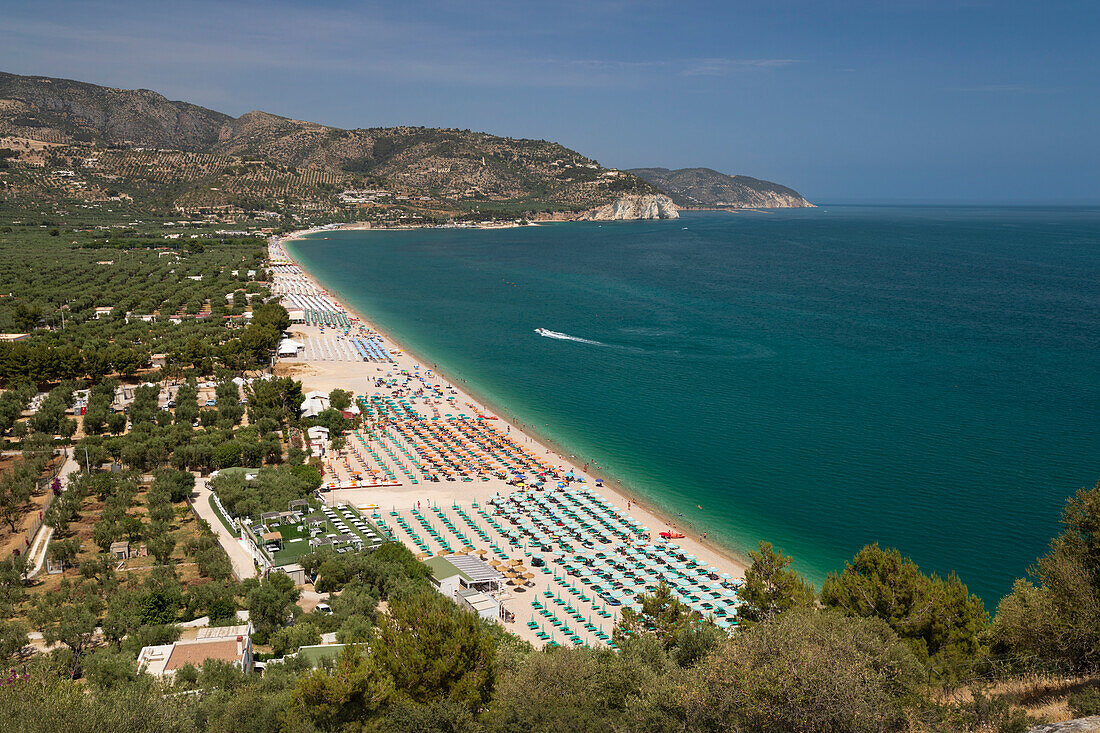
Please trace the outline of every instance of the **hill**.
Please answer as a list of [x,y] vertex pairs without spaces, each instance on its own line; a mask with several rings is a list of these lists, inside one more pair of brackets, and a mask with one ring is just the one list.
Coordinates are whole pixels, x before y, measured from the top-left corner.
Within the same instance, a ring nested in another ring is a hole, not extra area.
[[[172,101],[153,91],[115,89],[72,80],[0,73],[0,146],[15,169],[85,168],[89,159],[114,190],[173,207],[254,205],[264,208],[345,211],[370,204],[359,197],[353,206],[338,196],[345,189],[379,189],[410,203],[401,208],[443,214],[487,209],[504,213],[580,212],[611,202],[626,194],[656,194],[652,185],[630,174],[606,169],[591,159],[554,142],[500,137],[468,130],[402,127],[347,130],[255,111],[238,118],[181,101]],[[59,191],[42,187],[33,177],[16,175],[7,182],[26,195],[52,197]],[[131,166],[133,154],[141,157],[141,165]],[[95,179],[82,187],[103,188]]]
[[730,176],[708,168],[690,168],[671,170],[664,168],[640,168],[627,171],[652,184],[671,197],[676,205],[686,208],[779,208],[808,207],[813,205],[793,189],[774,183],[742,175]]

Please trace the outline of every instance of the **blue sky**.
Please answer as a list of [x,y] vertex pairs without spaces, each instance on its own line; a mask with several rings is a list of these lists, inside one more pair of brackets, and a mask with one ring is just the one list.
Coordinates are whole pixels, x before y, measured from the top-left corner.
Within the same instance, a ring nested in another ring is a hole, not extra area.
[[703,166],[784,182],[819,202],[1100,202],[1100,2],[1021,2],[909,0],[681,2],[590,0],[582,2],[260,2],[0,0],[0,71],[73,78],[111,86],[149,89],[236,115],[255,109],[347,128],[407,124],[471,128],[508,136],[554,139],[612,166]]

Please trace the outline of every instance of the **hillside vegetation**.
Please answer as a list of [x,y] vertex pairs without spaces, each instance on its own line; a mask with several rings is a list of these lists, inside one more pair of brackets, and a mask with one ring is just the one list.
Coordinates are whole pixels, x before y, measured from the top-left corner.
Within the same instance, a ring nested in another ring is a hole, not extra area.
[[[204,207],[273,208],[282,210],[339,212],[363,207],[363,201],[350,204],[337,195],[346,189],[373,188],[407,196],[403,208],[445,214],[486,208],[502,212],[580,212],[614,200],[625,193],[653,193],[653,186],[629,174],[607,170],[591,159],[552,141],[505,138],[468,130],[403,127],[346,130],[254,111],[237,118],[185,102],[172,101],[153,91],[114,89],[71,80],[0,74],[0,157],[8,162],[4,192],[26,196],[86,198],[111,189],[169,208],[192,210]],[[66,183],[84,182],[85,191],[71,191],[49,179],[50,173],[59,169],[75,172]],[[23,169],[39,170],[38,177]]]
[[670,196],[676,205],[687,208],[786,208],[809,207],[813,205],[793,189],[775,183],[741,175],[730,176],[708,168],[690,168],[671,170],[664,168],[641,168],[628,171],[652,184]]

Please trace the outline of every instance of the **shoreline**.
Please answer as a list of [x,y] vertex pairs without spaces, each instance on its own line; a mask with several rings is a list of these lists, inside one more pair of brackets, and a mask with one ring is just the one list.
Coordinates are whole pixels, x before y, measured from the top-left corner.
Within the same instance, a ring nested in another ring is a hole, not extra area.
[[[657,531],[661,528],[670,529],[685,534],[684,538],[675,540],[680,545],[691,545],[715,555],[727,564],[735,577],[742,578],[750,561],[739,552],[709,537],[700,537],[694,524],[657,507],[625,482],[607,475],[598,467],[581,469],[582,465],[593,465],[582,456],[567,453],[565,448],[538,432],[534,427],[516,421],[507,408],[475,392],[462,377],[457,377],[446,370],[440,370],[434,363],[408,348],[405,344],[349,303],[332,288],[326,286],[319,278],[292,255],[287,246],[290,242],[308,241],[308,236],[319,232],[345,230],[370,231],[395,231],[434,228],[438,227],[411,226],[376,228],[359,224],[347,224],[294,231],[277,238],[287,257],[316,288],[326,293],[363,324],[381,335],[418,363],[431,366],[433,372],[450,383],[465,399],[482,408],[486,414],[491,413],[555,459],[571,466],[576,473],[584,476],[592,487],[598,479],[602,484],[602,489],[610,498],[630,507],[631,514],[640,514],[640,520]],[[494,229],[518,227],[524,225],[515,224],[507,226],[479,226],[462,228]],[[301,375],[304,387],[308,376]],[[527,226],[539,225],[531,222]],[[581,465],[572,466],[574,461]]]

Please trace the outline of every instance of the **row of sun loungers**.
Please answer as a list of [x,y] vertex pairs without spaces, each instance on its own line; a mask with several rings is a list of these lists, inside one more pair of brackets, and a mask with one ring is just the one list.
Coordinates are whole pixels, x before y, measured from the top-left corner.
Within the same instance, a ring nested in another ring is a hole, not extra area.
[[[365,543],[373,550],[385,542],[355,510],[346,505],[341,505],[335,508],[326,506],[322,507],[322,511],[326,517],[336,528],[339,534],[334,537],[330,536],[323,538],[340,549],[340,546],[354,546],[360,549]],[[319,539],[310,541],[315,546],[330,543]]]

